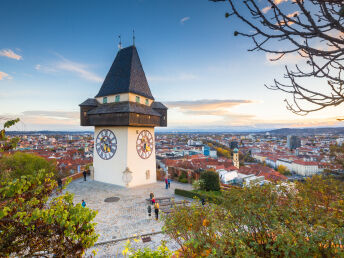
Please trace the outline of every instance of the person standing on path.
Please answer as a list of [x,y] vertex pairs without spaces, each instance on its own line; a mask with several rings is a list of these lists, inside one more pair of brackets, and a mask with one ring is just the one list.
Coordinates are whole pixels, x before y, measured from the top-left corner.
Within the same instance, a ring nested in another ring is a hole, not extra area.
[[205,204],[205,199],[203,198],[202,197],[201,202],[202,206],[206,205]]
[[156,202],[154,205],[155,210],[155,214],[156,220],[158,220],[159,212],[159,204]]
[[87,174],[85,169],[83,172],[84,181],[86,181],[86,178]]
[[59,189],[62,190],[62,184],[63,184],[61,179],[60,177],[57,181]]
[[170,188],[170,184],[171,182],[170,178],[168,178],[168,188]]
[[82,201],[82,205],[81,203],[82,207],[86,207],[86,203],[83,199]]
[[168,188],[168,180],[166,176],[165,180],[165,184],[167,190]]

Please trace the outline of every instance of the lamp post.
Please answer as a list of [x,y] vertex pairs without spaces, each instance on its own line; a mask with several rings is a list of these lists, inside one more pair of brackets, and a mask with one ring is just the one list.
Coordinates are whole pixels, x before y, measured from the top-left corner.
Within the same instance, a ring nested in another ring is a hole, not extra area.
[[123,173],[122,179],[126,186],[128,187],[130,182],[131,182],[133,177],[132,178],[132,174],[133,172],[127,167]]

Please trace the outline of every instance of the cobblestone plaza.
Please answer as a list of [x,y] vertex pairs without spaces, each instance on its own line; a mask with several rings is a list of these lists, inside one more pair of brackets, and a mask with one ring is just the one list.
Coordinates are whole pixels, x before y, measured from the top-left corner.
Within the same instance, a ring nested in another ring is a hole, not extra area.
[[[183,200],[183,197],[174,195],[175,188],[186,189],[191,189],[191,185],[172,182],[170,189],[165,189],[165,182],[158,182],[153,184],[131,188],[126,188],[114,185],[99,182],[87,179],[86,183],[83,179],[79,179],[72,182],[68,185],[66,190],[74,194],[74,199],[75,203],[81,203],[82,199],[86,201],[87,207],[99,211],[94,221],[97,223],[96,227],[96,231],[99,235],[97,243],[111,240],[127,238],[135,235],[139,235],[155,233],[161,231],[163,224],[160,220],[155,221],[153,211],[151,217],[148,216],[146,200],[149,196],[152,191],[156,197],[173,197],[176,201]],[[89,256],[93,249],[98,249],[97,257],[121,257],[123,248],[125,244],[126,240],[112,243],[98,245],[87,251],[86,255]],[[144,244],[141,240],[138,242],[132,241],[133,248],[138,248],[149,247],[154,248],[160,245],[161,240],[166,240],[169,248],[174,249],[179,248],[176,244],[166,236],[162,234],[151,235],[151,241]],[[117,197],[120,199],[115,202],[105,202],[104,200],[110,197]]]

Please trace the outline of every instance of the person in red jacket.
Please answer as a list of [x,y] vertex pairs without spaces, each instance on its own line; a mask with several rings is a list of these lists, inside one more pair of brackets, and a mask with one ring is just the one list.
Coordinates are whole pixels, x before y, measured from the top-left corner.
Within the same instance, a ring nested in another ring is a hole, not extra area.
[[168,178],[166,176],[165,180],[165,184],[167,190],[168,188]]

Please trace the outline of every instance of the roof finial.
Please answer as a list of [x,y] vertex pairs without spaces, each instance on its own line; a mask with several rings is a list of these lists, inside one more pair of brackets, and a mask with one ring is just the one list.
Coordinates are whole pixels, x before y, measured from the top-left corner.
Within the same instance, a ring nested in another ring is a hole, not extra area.
[[118,48],[121,49],[122,49],[121,35],[118,36],[119,40]]
[[135,46],[135,32],[133,28],[133,46]]

